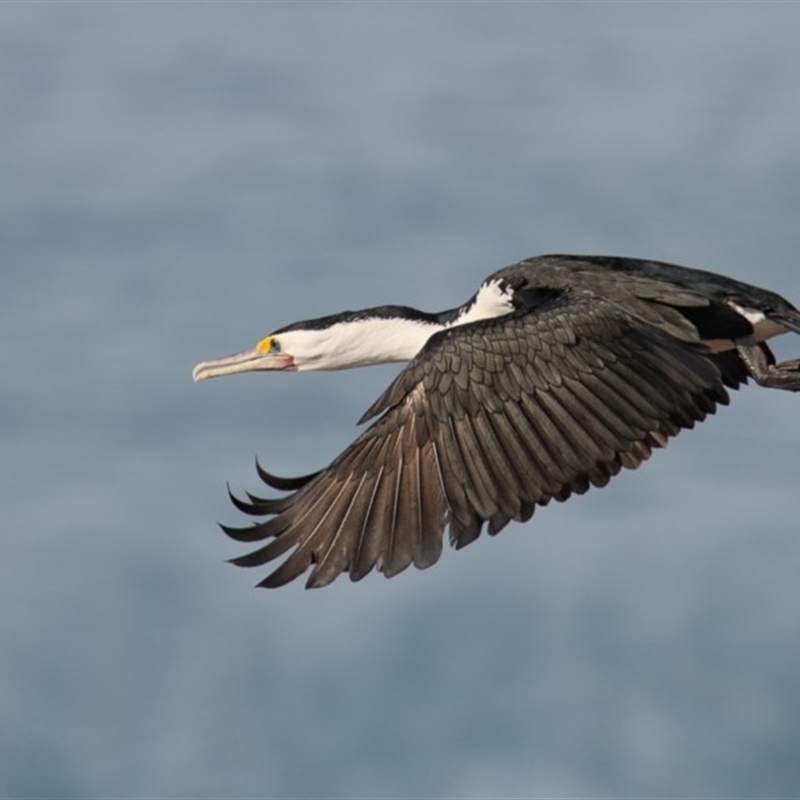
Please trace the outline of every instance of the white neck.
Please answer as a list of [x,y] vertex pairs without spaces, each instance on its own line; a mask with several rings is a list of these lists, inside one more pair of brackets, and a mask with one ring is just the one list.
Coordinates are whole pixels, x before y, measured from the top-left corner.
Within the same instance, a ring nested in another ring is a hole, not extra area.
[[382,363],[409,361],[419,352],[430,337],[446,326],[411,319],[376,317],[372,318],[344,321],[322,329],[300,329],[287,331],[277,334],[282,350],[292,355],[297,371],[316,370],[336,370]]
[[292,328],[275,333],[282,351],[293,356],[296,371],[315,370],[334,370],[383,363],[409,361],[417,355],[431,336],[442,330],[510,313],[513,309],[511,292],[496,281],[484,282],[474,297],[459,310],[449,322],[438,322],[434,316],[424,319],[399,316],[370,316],[368,311],[325,327]]

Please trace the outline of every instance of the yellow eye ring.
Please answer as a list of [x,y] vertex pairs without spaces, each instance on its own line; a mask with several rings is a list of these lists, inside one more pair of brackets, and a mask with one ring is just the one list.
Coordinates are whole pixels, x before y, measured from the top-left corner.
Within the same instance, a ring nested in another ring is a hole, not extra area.
[[257,343],[256,348],[259,352],[267,354],[275,354],[281,352],[281,346],[278,340],[272,336],[268,336]]

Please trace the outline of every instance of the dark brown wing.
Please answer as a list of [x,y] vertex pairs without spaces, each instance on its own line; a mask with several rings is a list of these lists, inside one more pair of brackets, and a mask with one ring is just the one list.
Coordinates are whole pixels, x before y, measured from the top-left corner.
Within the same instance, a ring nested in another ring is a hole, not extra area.
[[364,416],[383,415],[323,471],[293,482],[261,473],[268,485],[296,490],[280,499],[236,503],[246,512],[271,518],[244,529],[224,528],[231,537],[247,542],[269,540],[266,545],[232,562],[244,566],[258,566],[288,556],[260,585],[276,587],[291,581],[313,566],[307,587],[325,586],[346,570],[354,581],[376,568],[391,577],[413,563],[420,569],[434,564],[441,554],[443,530],[449,525],[451,543],[460,548],[477,538],[485,521],[493,535],[511,520],[528,520],[536,507],[604,484],[623,467],[635,468],[682,428],[689,428],[729,400],[715,358],[700,345],[682,342],[611,303],[586,293],[567,294],[533,311],[458,327],[436,334]]

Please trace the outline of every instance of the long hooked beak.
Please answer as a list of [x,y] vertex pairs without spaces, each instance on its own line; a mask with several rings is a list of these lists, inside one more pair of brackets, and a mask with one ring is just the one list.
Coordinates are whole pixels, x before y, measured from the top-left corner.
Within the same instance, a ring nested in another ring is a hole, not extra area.
[[283,353],[264,353],[256,347],[252,349],[228,356],[201,362],[194,367],[192,374],[193,379],[196,382],[220,376],[254,371],[273,370],[291,370],[295,369],[293,356]]

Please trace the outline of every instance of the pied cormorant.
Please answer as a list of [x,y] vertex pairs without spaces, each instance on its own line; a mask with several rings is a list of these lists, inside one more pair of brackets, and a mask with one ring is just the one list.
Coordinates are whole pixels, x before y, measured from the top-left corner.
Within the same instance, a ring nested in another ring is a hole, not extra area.
[[412,564],[423,569],[439,560],[445,527],[454,546],[460,548],[478,538],[485,521],[492,536],[512,520],[527,521],[538,506],[604,485],[623,467],[635,468],[683,428],[690,428],[730,400],[725,387],[736,389],[750,378],[763,387],[800,391],[800,359],[778,363],[764,340],[789,331],[800,333],[800,311],[779,295],[717,274],[660,262],[616,257],[549,255],[527,259],[491,274],[466,304],[443,313],[427,313],[403,306],[383,306],[293,323],[263,338],[251,350],[196,365],[194,380],[257,370],[329,370],[396,361],[409,363],[359,420],[379,418],[323,470],[303,477],[279,478],[256,466],[266,485],[289,494],[269,499],[248,495],[248,502],[230,495],[238,510],[266,519],[245,528],[221,527],[235,541],[268,543],[232,562],[241,566],[260,566],[289,554],[259,586],[280,587],[312,567],[306,586],[320,588],[346,571],[354,582],[376,569],[391,577]]

